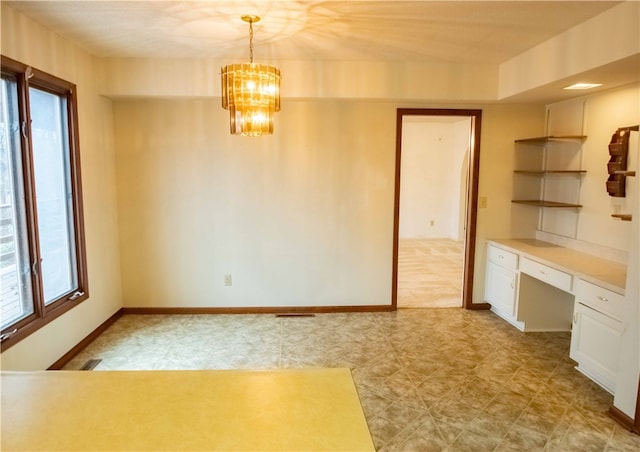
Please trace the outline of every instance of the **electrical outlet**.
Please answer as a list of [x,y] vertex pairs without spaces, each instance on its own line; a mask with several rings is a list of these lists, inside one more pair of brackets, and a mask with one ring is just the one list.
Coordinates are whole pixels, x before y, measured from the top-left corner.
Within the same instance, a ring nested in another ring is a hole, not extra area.
[[487,197],[485,196],[480,196],[478,202],[478,207],[481,208],[487,208]]
[[227,286],[232,286],[232,276],[231,274],[227,274],[225,275],[224,276],[224,285]]

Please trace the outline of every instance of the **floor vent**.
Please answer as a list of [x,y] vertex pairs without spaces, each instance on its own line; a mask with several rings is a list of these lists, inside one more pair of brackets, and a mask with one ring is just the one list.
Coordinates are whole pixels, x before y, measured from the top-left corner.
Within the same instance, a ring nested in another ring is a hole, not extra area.
[[315,314],[311,313],[280,313],[275,315],[277,317],[315,317]]
[[82,366],[80,370],[86,371],[93,370],[101,361],[101,359],[90,359]]

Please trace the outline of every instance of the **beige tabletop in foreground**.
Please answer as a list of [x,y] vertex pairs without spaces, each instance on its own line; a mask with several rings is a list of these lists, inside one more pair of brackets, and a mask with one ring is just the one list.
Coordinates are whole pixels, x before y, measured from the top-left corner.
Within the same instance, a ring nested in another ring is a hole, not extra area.
[[375,450],[349,369],[293,369],[269,371],[82,371],[1,372],[1,450],[84,450],[138,450],[293,451],[370,451]]

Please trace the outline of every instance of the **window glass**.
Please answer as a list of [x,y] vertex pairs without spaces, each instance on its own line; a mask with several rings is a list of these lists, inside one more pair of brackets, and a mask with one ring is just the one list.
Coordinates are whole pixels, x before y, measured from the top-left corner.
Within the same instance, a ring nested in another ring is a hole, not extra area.
[[41,260],[40,264],[45,304],[48,304],[74,289],[77,283],[73,221],[73,212],[71,178],[69,167],[68,135],[66,98],[35,88],[30,88],[29,92],[33,157],[38,218],[38,231]]
[[1,55],[0,137],[0,350],[4,351],[88,298],[87,272],[83,222],[78,133],[76,88],[74,84]]
[[30,273],[31,268],[29,254],[25,207],[24,182],[22,175],[22,156],[20,140],[21,131],[17,98],[18,91],[15,76],[2,76],[0,115],[0,257],[1,327],[3,328],[31,315],[34,311]]

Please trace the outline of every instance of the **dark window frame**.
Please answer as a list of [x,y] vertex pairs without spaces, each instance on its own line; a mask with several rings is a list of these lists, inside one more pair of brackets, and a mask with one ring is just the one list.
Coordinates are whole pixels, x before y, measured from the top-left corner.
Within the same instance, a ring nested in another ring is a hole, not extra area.
[[22,151],[22,172],[25,196],[28,244],[30,258],[39,268],[40,256],[35,189],[30,108],[29,99],[29,88],[36,88],[66,98],[66,105],[70,178],[72,197],[77,281],[76,288],[45,305],[41,272],[31,272],[31,280],[34,312],[6,327],[2,330],[0,348],[3,352],[89,298],[84,222],[78,125],[77,92],[75,84],[59,78],[2,55],[1,60],[1,74],[15,77],[17,83],[19,119],[24,132],[20,134],[20,144]]

